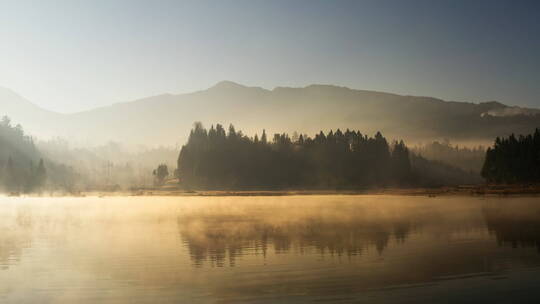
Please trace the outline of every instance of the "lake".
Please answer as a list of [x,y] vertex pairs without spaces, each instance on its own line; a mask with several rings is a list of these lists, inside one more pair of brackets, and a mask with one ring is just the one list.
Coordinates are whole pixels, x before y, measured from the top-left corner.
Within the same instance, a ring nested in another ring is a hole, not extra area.
[[447,196],[435,197],[378,195],[370,196],[303,196],[217,197],[168,197],[0,198],[0,303],[360,303],[422,303],[483,302],[496,303],[540,303],[540,197],[485,197]]

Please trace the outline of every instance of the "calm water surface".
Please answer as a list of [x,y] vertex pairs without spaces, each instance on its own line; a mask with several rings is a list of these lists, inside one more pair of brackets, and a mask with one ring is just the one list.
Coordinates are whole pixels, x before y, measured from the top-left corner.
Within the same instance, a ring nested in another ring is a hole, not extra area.
[[523,303],[540,303],[540,197],[505,198],[382,196],[285,196],[279,197],[174,197],[0,198],[0,303],[355,303],[452,303],[456,302]]

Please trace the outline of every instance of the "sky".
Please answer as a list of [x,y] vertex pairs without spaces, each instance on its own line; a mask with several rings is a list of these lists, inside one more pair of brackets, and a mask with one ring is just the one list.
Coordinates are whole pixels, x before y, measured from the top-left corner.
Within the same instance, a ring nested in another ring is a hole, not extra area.
[[333,84],[352,88],[437,97],[447,100],[478,102],[496,100],[512,105],[540,107],[540,1],[457,0],[449,1],[384,1],[253,0],[239,1],[164,1],[75,0],[57,1],[0,0],[0,86],[11,89],[43,108],[65,113],[83,110],[165,93],[184,93],[205,89],[222,80],[230,80],[246,85],[271,89],[277,86],[305,86],[311,84]]

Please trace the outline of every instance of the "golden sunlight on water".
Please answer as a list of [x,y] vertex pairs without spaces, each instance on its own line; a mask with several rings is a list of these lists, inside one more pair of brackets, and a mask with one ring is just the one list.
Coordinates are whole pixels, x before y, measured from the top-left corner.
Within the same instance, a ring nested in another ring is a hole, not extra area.
[[430,302],[498,300],[500,294],[510,295],[517,301],[522,294],[535,299],[540,272],[540,202],[537,197],[503,198],[384,196],[271,196],[267,197],[166,197],[0,198],[0,303],[226,303],[367,302]]

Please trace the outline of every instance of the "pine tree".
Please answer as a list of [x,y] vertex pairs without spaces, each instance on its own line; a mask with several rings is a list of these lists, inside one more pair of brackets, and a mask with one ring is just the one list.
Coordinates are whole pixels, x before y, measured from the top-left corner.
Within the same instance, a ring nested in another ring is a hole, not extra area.
[[38,166],[35,172],[36,180],[35,187],[39,188],[38,189],[44,186],[47,178],[47,174],[43,159],[40,159]]
[[261,136],[261,143],[264,145],[268,144],[267,143],[267,136],[265,131],[264,128]]

